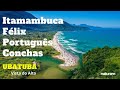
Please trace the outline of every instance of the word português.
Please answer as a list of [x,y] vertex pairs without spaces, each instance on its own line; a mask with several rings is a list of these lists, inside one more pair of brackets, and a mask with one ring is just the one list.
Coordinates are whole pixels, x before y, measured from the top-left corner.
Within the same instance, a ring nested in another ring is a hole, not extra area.
[[20,19],[16,18],[18,19],[11,18],[11,19],[7,17],[2,17],[3,19],[3,24],[63,24],[63,22],[64,24],[63,19],[46,19],[42,17],[39,18],[41,19],[34,18],[36,19],[27,19],[29,18],[26,19],[22,18],[24,19],[18,18]]
[[48,40],[45,38],[42,40],[21,40],[23,39],[19,40],[10,40],[6,38],[4,38],[3,41],[3,46],[9,45],[12,46],[31,46],[31,48],[35,48],[37,46],[52,46],[53,42],[52,44],[52,40]]

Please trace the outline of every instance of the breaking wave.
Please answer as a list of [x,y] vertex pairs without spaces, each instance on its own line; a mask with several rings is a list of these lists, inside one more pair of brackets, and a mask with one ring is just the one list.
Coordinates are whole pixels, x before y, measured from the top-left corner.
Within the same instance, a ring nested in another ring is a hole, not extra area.
[[68,39],[71,41],[79,41],[76,39]]

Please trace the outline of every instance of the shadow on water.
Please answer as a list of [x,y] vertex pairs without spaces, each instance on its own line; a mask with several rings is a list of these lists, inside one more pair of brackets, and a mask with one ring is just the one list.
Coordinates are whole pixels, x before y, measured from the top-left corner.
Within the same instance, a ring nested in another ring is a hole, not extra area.
[[78,54],[79,58],[79,61],[80,67],[83,67],[83,61],[82,63],[83,58],[82,60],[83,56],[83,54]]

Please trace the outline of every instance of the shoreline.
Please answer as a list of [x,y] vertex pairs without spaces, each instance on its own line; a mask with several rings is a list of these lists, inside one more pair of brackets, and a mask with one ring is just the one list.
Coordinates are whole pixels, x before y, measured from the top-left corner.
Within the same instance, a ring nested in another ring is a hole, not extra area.
[[58,40],[58,36],[61,32],[60,31],[56,33],[53,38],[53,46],[52,47],[59,52],[60,52],[60,55],[53,56],[53,57],[61,60],[65,62],[64,63],[59,65],[62,66],[76,66],[78,63],[79,57],[76,56],[69,52],[64,49]]

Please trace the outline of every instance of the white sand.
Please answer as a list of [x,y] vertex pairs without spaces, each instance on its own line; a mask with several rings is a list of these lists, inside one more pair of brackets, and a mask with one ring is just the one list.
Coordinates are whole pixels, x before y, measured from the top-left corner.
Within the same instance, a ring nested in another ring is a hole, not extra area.
[[61,33],[59,32],[58,32],[54,35],[53,40],[53,48],[59,52],[60,52],[60,55],[54,56],[56,58],[60,59],[64,61],[64,64],[60,64],[60,66],[74,66],[78,64],[78,62],[79,58],[76,56],[63,49],[62,45],[58,42],[58,40],[57,35]]

